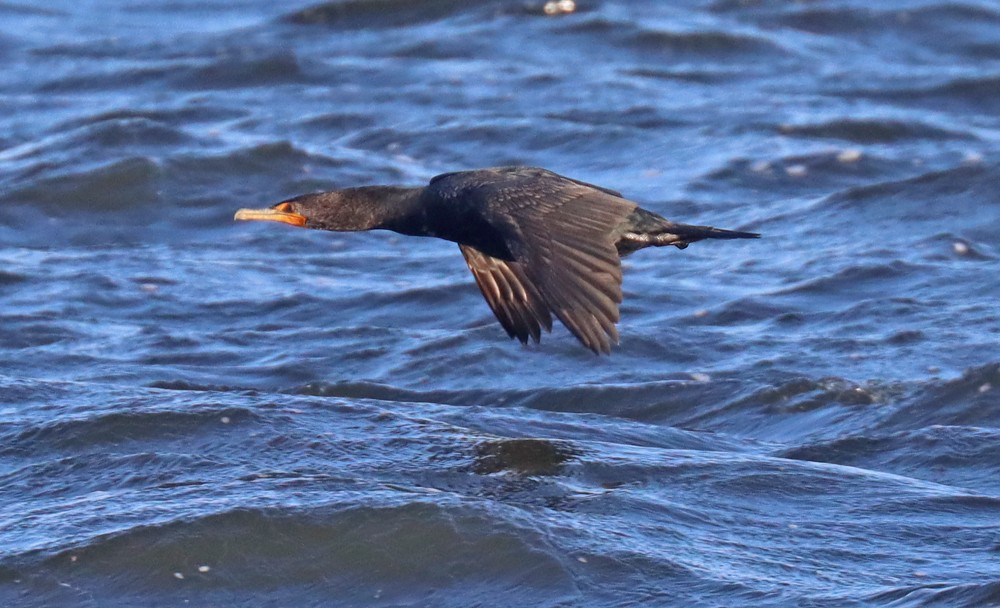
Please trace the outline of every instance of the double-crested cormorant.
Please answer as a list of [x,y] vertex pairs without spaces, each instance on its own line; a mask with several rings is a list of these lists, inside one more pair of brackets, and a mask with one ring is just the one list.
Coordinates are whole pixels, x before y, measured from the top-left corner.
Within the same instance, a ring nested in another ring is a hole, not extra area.
[[758,238],[758,234],[674,223],[627,200],[620,193],[535,167],[501,167],[441,174],[424,187],[371,186],[301,195],[262,210],[240,209],[235,220],[271,220],[308,228],[336,231],[390,230],[406,235],[436,237],[457,243],[486,301],[508,334],[526,344],[529,337],[538,343],[542,329],[551,330],[553,313],[589,350],[606,354],[619,339],[616,327],[622,295],[620,257],[646,247],[671,245],[680,248],[703,239]]

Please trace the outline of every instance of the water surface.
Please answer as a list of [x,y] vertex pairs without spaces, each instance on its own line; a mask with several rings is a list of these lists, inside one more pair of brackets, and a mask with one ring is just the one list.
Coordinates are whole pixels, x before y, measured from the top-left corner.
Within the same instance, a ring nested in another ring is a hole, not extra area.
[[[243,605],[248,606],[979,606],[1000,604],[1000,193],[1000,11],[993,2],[922,0],[791,3],[783,1],[581,2],[573,14],[546,16],[542,3],[349,0],[324,4],[262,2],[57,2],[0,4],[0,374],[0,604],[15,606]],[[668,218],[764,233],[762,241],[699,243],[684,251],[646,250],[626,259],[620,347],[609,357],[595,357],[561,327],[530,348],[509,340],[484,304],[454,244],[385,233],[335,234],[231,222],[236,207],[267,205],[297,193],[370,183],[418,184],[443,171],[506,164],[537,165],[615,189]]]

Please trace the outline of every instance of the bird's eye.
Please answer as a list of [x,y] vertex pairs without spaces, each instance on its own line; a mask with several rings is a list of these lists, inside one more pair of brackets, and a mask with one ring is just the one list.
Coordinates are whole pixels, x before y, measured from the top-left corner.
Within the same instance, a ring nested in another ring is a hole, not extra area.
[[293,210],[291,203],[283,203],[277,204],[274,208],[276,211],[284,213],[291,213]]

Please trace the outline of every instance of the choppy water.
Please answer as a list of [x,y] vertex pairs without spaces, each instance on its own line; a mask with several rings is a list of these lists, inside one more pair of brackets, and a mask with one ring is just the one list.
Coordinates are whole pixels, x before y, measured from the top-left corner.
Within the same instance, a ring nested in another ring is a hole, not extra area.
[[[541,3],[349,0],[327,4],[207,0],[158,2],[0,2],[0,604],[6,606],[499,606],[1000,606],[1000,6],[990,0],[581,2],[575,14],[547,17]],[[531,349],[508,340],[481,299],[454,244],[383,234],[322,234],[273,225],[234,225],[232,212],[307,191],[368,183],[419,183],[442,171],[514,163],[538,165],[616,189],[668,218],[764,232],[758,242],[699,243],[684,251],[645,250],[627,260],[621,346],[610,358],[590,355],[562,327]]]

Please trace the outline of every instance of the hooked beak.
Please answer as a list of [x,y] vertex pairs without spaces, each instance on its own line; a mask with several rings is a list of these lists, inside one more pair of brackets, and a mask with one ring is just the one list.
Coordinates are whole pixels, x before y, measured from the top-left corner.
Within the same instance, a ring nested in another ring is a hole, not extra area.
[[288,224],[299,227],[305,227],[307,220],[305,216],[292,212],[283,211],[273,208],[267,208],[263,209],[239,209],[234,216],[234,220],[255,221],[274,221]]

